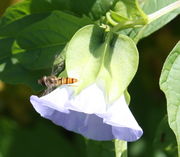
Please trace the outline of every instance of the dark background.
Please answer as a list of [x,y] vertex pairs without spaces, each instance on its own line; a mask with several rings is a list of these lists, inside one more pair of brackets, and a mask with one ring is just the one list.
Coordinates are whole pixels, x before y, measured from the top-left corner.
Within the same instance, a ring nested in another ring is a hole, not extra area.
[[[167,113],[166,108],[166,102],[164,94],[159,90],[159,79],[162,67],[165,60],[169,53],[178,41],[179,40],[180,30],[178,26],[180,18],[178,17],[164,27],[148,37],[141,40],[138,44],[140,59],[138,72],[129,87],[129,92],[131,96],[131,101],[130,108],[137,120],[139,124],[144,130],[144,135],[139,141],[129,144],[129,157],[168,157],[172,154],[176,153],[175,137],[168,125],[165,127],[161,127],[160,123]],[[59,156],[65,157],[66,156],[86,156],[86,149],[84,139],[80,136],[67,131],[60,127],[56,126],[49,121],[42,118],[35,112],[30,103],[29,100],[30,95],[35,94],[29,87],[22,85],[15,85],[5,84],[4,82],[0,82],[0,157],[42,157],[50,156],[54,157]],[[171,146],[171,150],[167,151],[165,146]],[[158,134],[158,129],[162,131]]]

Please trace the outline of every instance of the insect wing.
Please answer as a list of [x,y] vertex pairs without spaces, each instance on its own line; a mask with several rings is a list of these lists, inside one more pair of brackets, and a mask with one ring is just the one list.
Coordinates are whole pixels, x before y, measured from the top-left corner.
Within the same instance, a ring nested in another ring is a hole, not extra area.
[[55,88],[53,87],[47,87],[41,95],[42,96],[46,95],[53,91]]
[[[56,55],[55,57],[55,61],[53,65],[52,70],[51,76],[52,75],[57,75],[62,72],[65,68],[65,59],[61,56]],[[57,63],[56,61],[57,59],[58,61]]]

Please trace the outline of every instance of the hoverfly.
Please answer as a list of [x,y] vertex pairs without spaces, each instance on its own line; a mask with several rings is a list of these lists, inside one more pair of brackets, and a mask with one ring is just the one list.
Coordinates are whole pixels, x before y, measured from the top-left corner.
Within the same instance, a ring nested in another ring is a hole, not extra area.
[[43,76],[40,80],[39,78],[38,83],[42,85],[47,87],[47,88],[43,94],[44,95],[45,95],[51,92],[52,90],[61,85],[68,84],[72,84],[77,82],[78,80],[76,78],[62,77],[58,77],[54,76],[58,73],[61,73],[64,69],[65,68],[65,64],[64,60],[62,61],[61,61],[57,66],[55,71],[53,67],[53,71],[51,75],[49,76]]
[[67,77],[65,78],[61,78],[54,76],[44,76],[44,77],[38,80],[38,83],[45,86],[49,88],[57,87],[61,85],[68,84],[72,84],[78,81],[76,78],[71,78]]

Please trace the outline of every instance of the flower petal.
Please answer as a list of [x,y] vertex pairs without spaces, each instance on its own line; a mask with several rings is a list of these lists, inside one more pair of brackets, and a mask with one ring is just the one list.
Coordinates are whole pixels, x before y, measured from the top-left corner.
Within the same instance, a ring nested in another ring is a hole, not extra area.
[[64,86],[56,89],[49,94],[39,98],[36,96],[31,96],[30,100],[34,107],[36,111],[46,118],[54,122],[54,123],[74,132],[79,133],[88,138],[96,140],[107,140],[118,139],[128,141],[132,141],[136,140],[140,138],[143,132],[137,123],[129,109],[125,101],[124,96],[122,96],[116,101],[112,104],[106,104],[104,98],[104,94],[102,90],[98,88],[96,84],[93,84],[82,91],[81,93],[76,96],[73,95],[73,87]]
[[[89,86],[83,90],[77,95],[72,95],[70,99],[69,100],[70,103],[67,103],[66,106],[69,109],[75,110],[76,111],[83,112],[88,114],[105,113],[107,108],[104,98],[104,94],[102,90],[99,88],[98,88],[96,84],[91,84],[93,85]],[[67,90],[69,90],[68,87]]]

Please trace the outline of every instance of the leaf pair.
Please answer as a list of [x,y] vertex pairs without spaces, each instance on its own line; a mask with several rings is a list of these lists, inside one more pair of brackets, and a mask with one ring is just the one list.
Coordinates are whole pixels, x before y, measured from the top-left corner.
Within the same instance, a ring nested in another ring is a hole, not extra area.
[[108,100],[111,102],[120,97],[126,89],[136,72],[138,65],[138,52],[134,43],[131,39],[124,35],[116,35],[111,32],[105,33],[103,29],[93,25],[89,25],[84,27],[77,32],[75,34],[72,38],[67,47],[66,52],[66,69],[69,77],[73,77],[78,78],[80,83],[76,89],[77,94],[84,88],[93,83],[98,83],[99,87],[104,89]]

